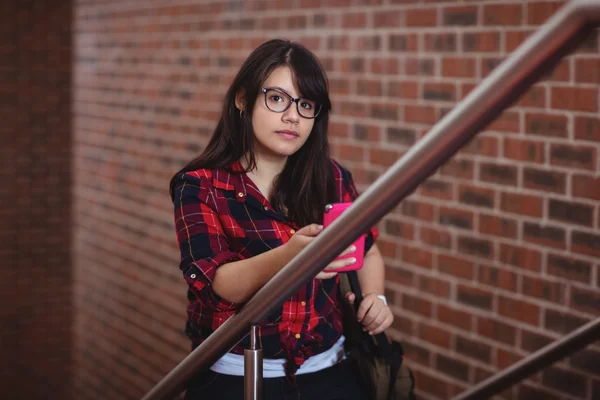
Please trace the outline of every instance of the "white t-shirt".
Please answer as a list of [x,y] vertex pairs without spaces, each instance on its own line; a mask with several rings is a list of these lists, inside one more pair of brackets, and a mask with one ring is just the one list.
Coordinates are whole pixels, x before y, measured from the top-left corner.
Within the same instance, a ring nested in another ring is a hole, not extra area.
[[[296,373],[296,375],[316,372],[332,366],[345,359],[344,342],[346,338],[342,335],[334,345],[329,350],[313,356],[307,359],[300,367]],[[244,376],[244,356],[236,354],[227,353],[209,368],[215,372],[228,375]],[[285,377],[285,359],[263,359],[263,378]]]

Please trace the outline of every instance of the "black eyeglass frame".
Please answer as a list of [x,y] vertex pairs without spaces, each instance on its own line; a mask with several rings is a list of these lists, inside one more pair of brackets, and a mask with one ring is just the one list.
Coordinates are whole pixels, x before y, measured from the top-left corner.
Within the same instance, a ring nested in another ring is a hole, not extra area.
[[[323,106],[318,105],[318,109],[313,117],[306,117],[300,112],[299,105],[300,100],[309,100],[304,98],[295,98],[290,95],[286,92],[280,89],[276,88],[261,88],[262,93],[263,91],[265,104],[268,110],[277,113],[282,113],[288,110],[292,104],[292,103],[296,103],[297,110],[298,114],[303,118],[310,119],[315,119],[319,114]],[[278,111],[272,110],[269,106],[268,107],[266,93],[271,90],[278,92],[285,95],[291,99],[291,101],[284,110]]]

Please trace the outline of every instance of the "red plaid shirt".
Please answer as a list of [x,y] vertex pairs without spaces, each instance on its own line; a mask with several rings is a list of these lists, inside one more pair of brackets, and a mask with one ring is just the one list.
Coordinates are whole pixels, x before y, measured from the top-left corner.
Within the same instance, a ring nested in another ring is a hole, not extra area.
[[[253,257],[286,243],[299,227],[276,211],[243,171],[241,164],[237,162],[231,166],[232,174],[224,169],[201,169],[181,174],[178,178],[174,197],[175,213],[175,226],[181,254],[180,268],[189,287],[186,332],[194,347],[198,345],[239,309],[243,305],[227,301],[216,294],[211,285],[217,268],[223,264]],[[262,323],[259,332],[265,358],[285,358],[287,375],[294,375],[299,366],[309,357],[327,350],[337,341],[342,333],[342,323],[341,312],[338,306],[338,287],[339,277],[326,280],[312,279]],[[332,160],[339,202],[353,201],[358,195],[350,173]],[[367,236],[365,252],[371,247],[378,233],[374,227]],[[231,351],[237,354],[243,354],[243,349],[249,347],[249,338],[247,337]]]

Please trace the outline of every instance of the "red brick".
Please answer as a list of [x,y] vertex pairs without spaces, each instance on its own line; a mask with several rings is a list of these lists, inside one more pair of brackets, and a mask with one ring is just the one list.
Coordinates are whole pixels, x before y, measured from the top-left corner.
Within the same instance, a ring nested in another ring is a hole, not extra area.
[[516,133],[520,132],[520,116],[517,112],[509,111],[505,111],[485,129],[491,131],[507,132]]
[[420,241],[431,246],[448,249],[452,248],[452,235],[447,231],[430,228],[422,227],[420,229]]
[[433,260],[433,256],[430,250],[405,245],[401,246],[402,256],[402,260],[408,263],[430,269],[432,268]]
[[483,310],[492,311],[493,309],[493,296],[491,292],[487,290],[478,289],[478,288],[461,284],[457,285],[457,301],[462,304]]
[[338,104],[340,108],[340,114],[348,116],[367,118],[367,109],[364,103],[350,102],[342,102]]
[[517,274],[505,268],[485,265],[480,265],[478,268],[477,277],[478,281],[491,287],[504,289],[511,292],[515,292],[517,288],[517,282],[518,278]]
[[545,143],[540,141],[523,140],[519,139],[506,137],[504,140],[504,156],[507,158],[520,161],[524,161],[540,163],[544,163],[545,159]]
[[456,34],[452,33],[425,33],[424,38],[425,47],[425,51],[434,52],[455,52],[457,49],[457,38]]
[[348,13],[342,15],[342,28],[362,28],[366,27],[367,23],[367,15],[364,13]]
[[474,59],[470,58],[444,57],[442,60],[442,76],[447,77],[472,78],[476,78],[476,64]]
[[533,222],[523,222],[523,232],[522,237],[525,242],[562,249],[566,249],[566,232],[564,228],[543,223],[542,224]]
[[485,25],[498,26],[517,26],[522,24],[523,6],[520,4],[492,4],[488,5],[486,4],[483,8],[483,22]]
[[532,271],[541,271],[541,255],[539,251],[532,249],[515,245],[505,244],[500,244],[500,261],[505,264],[521,268]]
[[595,178],[591,176],[585,175],[579,175],[575,174],[572,178],[572,195],[576,197],[589,199],[600,200],[600,178]]
[[395,52],[414,52],[418,50],[418,46],[419,40],[418,35],[414,34],[393,34],[389,36],[389,50]]
[[414,371],[415,381],[416,382],[418,381],[422,391],[429,394],[441,399],[447,399],[448,393],[449,388],[448,387],[449,383],[420,370]]
[[[526,115],[525,128],[527,134],[539,135],[543,137],[549,137],[547,136],[568,138],[568,126],[567,128],[568,121],[566,116],[558,115],[527,113]],[[576,133],[578,130],[576,127]]]
[[372,73],[384,75],[395,75],[399,73],[400,69],[400,65],[398,60],[394,58],[375,58],[371,60],[370,68]]
[[498,52],[500,49],[500,32],[465,32],[463,35],[463,51],[468,52]]
[[438,271],[444,274],[447,274],[461,278],[469,280],[473,279],[474,273],[474,265],[473,263],[462,258],[442,254],[438,254],[437,259]]
[[515,353],[502,349],[498,349],[497,356],[496,366],[501,369],[505,369],[511,365],[519,361],[522,357]]
[[539,169],[528,167],[523,168],[523,187],[530,189],[546,192],[550,192],[562,194],[566,192],[566,174],[562,172],[555,172],[549,169]]
[[600,118],[586,117],[575,117],[575,137],[576,139],[593,141],[598,143],[600,140]]
[[487,208],[494,208],[496,203],[495,198],[495,191],[492,189],[482,188],[477,186],[469,185],[460,185],[458,188],[458,196],[461,203],[467,204],[471,206],[475,206]]
[[477,332],[482,335],[488,338],[505,344],[514,346],[516,343],[516,329],[515,327],[492,317],[484,317],[482,316],[477,318]]
[[531,2],[527,4],[527,8],[528,22],[529,25],[540,25],[544,23],[549,18],[554,14],[555,14],[558,9],[562,7],[563,3],[554,1],[543,1],[541,2]]
[[417,332],[419,338],[437,346],[449,349],[451,341],[451,336],[450,332],[442,328],[437,327],[432,325],[422,322],[418,325]]
[[544,79],[544,80],[564,82],[570,80],[570,73],[571,69],[569,59],[563,59]]
[[398,120],[399,114],[399,110],[397,105],[392,103],[372,103],[369,107],[369,114],[371,118],[376,119],[394,121]]
[[600,257],[600,236],[596,233],[591,233],[579,231],[571,231],[571,250],[576,252],[582,254],[588,255],[594,257]]
[[472,229],[473,225],[473,221],[474,217],[473,212],[460,209],[453,208],[447,207],[440,207],[439,212],[439,218],[438,222],[442,225],[447,225],[467,229]]
[[472,180],[475,177],[474,162],[470,160],[453,158],[451,159],[443,165],[440,171],[441,175],[444,176],[456,177],[456,178]]
[[402,26],[405,17],[403,13],[399,11],[387,11],[383,12],[376,12],[373,16],[373,23],[375,27],[382,28],[391,28],[398,27]]
[[404,108],[404,121],[409,122],[415,123],[434,124],[437,120],[436,115],[435,108],[430,106],[410,105],[406,105]]
[[434,214],[434,209],[432,205],[427,203],[421,202],[417,202],[413,200],[404,200],[401,204],[401,211],[403,215],[407,216],[412,217],[426,221],[432,221]]
[[551,107],[554,109],[558,109],[576,111],[598,112],[598,88],[566,87],[552,87],[551,92]]
[[547,105],[547,92],[545,87],[537,86],[533,86],[522,95],[515,105],[515,107],[541,108],[545,108]]
[[397,98],[406,99],[417,99],[419,96],[417,83],[413,81],[390,81],[388,85],[388,96]]
[[518,170],[514,165],[510,165],[494,163],[479,163],[479,177],[481,181],[492,183],[500,185],[516,186],[518,182]]
[[404,71],[405,75],[414,76],[433,76],[437,74],[436,69],[435,71],[436,60],[430,58],[418,57],[419,58],[411,57],[405,57],[404,60]]
[[564,284],[559,282],[551,281],[538,277],[522,276],[522,293],[524,296],[537,298],[561,305],[565,304],[565,297],[566,289]]
[[334,78],[329,80],[330,86],[330,91],[332,94],[349,95],[350,93],[350,81],[346,79],[340,79]]
[[563,278],[588,284],[591,283],[591,275],[592,267],[591,263],[577,259],[571,256],[567,257],[556,254],[548,254],[547,265],[547,273],[552,276]]
[[351,161],[364,160],[365,158],[365,151],[364,147],[359,146],[355,145],[346,144],[342,144],[339,146],[340,150],[340,157],[347,160]]
[[422,315],[422,316],[430,318],[432,313],[432,305],[430,301],[409,295],[405,293],[402,296],[402,308],[407,311]]
[[341,137],[349,137],[349,125],[345,123],[335,122],[331,122],[329,126],[328,133],[328,135],[332,136]]
[[402,153],[400,150],[391,150],[376,148],[371,148],[369,151],[369,155],[370,163],[374,165],[380,165],[388,168],[397,161],[401,157]]
[[540,318],[540,309],[537,305],[521,300],[506,297],[502,295],[498,297],[498,314],[519,321],[536,326],[539,324]]
[[449,183],[439,180],[428,178],[419,188],[419,193],[424,196],[433,198],[450,200],[453,196],[453,184]]
[[437,25],[437,9],[433,8],[431,9],[411,9],[406,11],[405,20],[405,27],[431,27]]
[[429,293],[435,296],[448,298],[450,294],[450,286],[448,282],[444,280],[432,277],[421,275],[419,278],[419,290]]
[[398,284],[408,286],[412,286],[414,281],[414,273],[411,271],[404,268],[392,266],[386,266],[386,280],[389,280]]
[[498,139],[494,137],[486,135],[482,133],[477,136],[470,141],[466,146],[462,148],[461,152],[468,154],[472,154],[482,156],[494,157],[498,155]]
[[600,59],[575,59],[575,82],[592,83],[600,84]]
[[456,97],[456,88],[455,84],[451,83],[428,82],[423,83],[422,98],[426,100],[445,101],[455,101]]
[[592,171],[596,171],[597,152],[595,147],[587,146],[579,146],[556,144],[552,144],[550,147],[550,163],[553,165],[561,165],[566,167],[586,169]]
[[377,241],[377,245],[383,256],[390,258],[395,258],[399,256],[399,251],[398,253],[399,245],[395,241],[387,240],[381,237]]
[[456,309],[451,305],[437,304],[437,317],[439,321],[453,326],[464,330],[468,332],[472,331],[473,324],[472,322],[473,318],[472,313]]
[[495,215],[480,214],[479,219],[479,232],[486,234],[503,237],[517,239],[518,225],[516,220],[505,218]]

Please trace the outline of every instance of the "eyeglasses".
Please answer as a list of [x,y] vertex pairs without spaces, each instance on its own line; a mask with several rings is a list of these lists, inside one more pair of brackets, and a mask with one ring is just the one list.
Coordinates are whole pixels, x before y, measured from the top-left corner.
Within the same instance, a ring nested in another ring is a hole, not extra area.
[[273,88],[263,88],[261,89],[265,96],[265,106],[271,111],[278,113],[282,113],[289,109],[292,103],[296,103],[298,114],[304,118],[313,119],[317,117],[322,107],[314,101],[301,98],[294,98],[281,89]]

